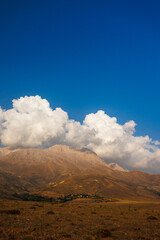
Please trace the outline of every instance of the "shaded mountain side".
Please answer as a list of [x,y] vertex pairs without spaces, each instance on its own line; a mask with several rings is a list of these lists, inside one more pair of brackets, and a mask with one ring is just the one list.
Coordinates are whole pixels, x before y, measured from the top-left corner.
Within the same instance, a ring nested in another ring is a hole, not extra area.
[[70,193],[77,194],[77,193],[96,194],[101,196],[121,198],[159,198],[160,192],[160,175],[154,175],[137,171],[126,172],[126,171],[113,170],[107,166],[108,165],[93,152],[84,148],[76,148],[60,145],[56,145],[47,149],[20,149],[10,150],[6,148],[0,150],[0,188],[1,198],[12,198],[12,196],[15,192],[20,193],[26,192],[31,193],[36,192],[48,196],[57,196]]
[[91,174],[89,175],[79,175],[64,177],[58,181],[52,182],[40,190],[43,191],[43,194],[52,196],[52,192],[56,193],[60,195],[64,194],[66,195],[72,193],[74,194],[87,193],[90,195],[96,194],[97,195],[106,197],[110,197],[126,199],[147,198],[157,198],[158,194],[152,190],[142,185],[128,184],[126,182],[122,181],[117,181],[117,179],[101,175],[97,175]]

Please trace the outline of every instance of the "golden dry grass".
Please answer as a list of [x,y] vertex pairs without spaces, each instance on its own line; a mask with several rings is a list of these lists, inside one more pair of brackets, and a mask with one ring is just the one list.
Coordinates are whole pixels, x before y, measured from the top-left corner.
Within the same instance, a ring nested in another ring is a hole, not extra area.
[[[0,239],[3,240],[60,240],[70,239],[81,240],[119,239],[126,240],[151,239],[156,240],[160,239],[160,202],[150,202],[144,201],[138,202],[124,201],[108,203],[104,201],[89,199],[78,199],[70,202],[58,204],[34,202],[12,201],[0,200]],[[18,210],[17,212],[11,210]]]

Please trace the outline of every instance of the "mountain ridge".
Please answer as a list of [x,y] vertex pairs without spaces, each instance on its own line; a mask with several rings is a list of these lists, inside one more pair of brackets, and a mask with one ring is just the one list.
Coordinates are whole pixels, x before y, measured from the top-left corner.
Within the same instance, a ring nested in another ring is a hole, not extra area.
[[118,166],[119,169],[112,170],[113,166],[109,167],[107,163],[101,159],[98,155],[86,148],[75,148],[64,145],[56,145],[45,149],[16,149],[12,150],[7,148],[0,149],[0,190],[2,198],[12,198],[13,194],[26,192],[31,193],[37,193],[48,196],[57,196],[70,193],[77,194],[77,193],[96,194],[102,196],[107,196],[121,198],[159,198],[160,194],[160,175],[154,175],[137,171],[125,171]]

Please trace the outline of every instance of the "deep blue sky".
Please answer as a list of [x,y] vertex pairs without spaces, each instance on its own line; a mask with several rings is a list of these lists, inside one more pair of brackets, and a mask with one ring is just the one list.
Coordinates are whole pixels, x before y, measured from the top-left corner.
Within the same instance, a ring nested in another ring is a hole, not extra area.
[[48,100],[53,108],[59,106],[68,112],[71,118],[82,121],[86,114],[102,109],[112,116],[117,116],[119,124],[129,120],[133,120],[138,124],[137,129],[137,135],[143,135],[147,134],[154,139],[160,140],[160,30],[160,1],[140,1],[117,0],[113,1],[101,0],[81,1],[59,0],[46,1],[24,0],[0,0],[0,7],[0,106],[6,109],[10,108],[12,99],[27,95],[39,95]]

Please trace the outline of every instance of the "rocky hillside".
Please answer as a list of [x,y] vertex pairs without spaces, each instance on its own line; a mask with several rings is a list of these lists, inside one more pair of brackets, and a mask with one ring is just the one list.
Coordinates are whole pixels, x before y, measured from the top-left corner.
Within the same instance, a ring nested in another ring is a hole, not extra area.
[[128,172],[118,166],[108,165],[93,152],[85,148],[74,148],[62,145],[56,145],[46,149],[19,149],[11,150],[7,148],[0,148],[0,194],[1,198],[13,198],[13,193],[37,193],[48,196],[57,196],[65,194],[77,194],[81,193],[92,194],[96,194],[102,196],[106,196],[120,198],[159,198],[160,194],[160,175],[153,175],[136,171]]

